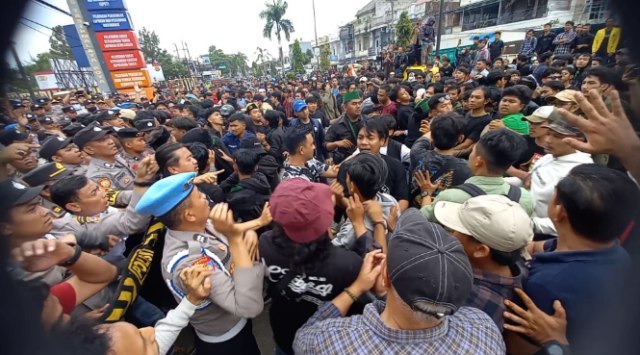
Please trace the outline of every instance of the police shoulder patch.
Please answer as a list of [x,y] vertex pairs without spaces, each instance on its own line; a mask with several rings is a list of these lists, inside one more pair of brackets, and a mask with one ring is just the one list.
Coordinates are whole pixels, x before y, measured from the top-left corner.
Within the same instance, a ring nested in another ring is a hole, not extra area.
[[97,181],[97,182],[102,188],[107,189],[111,188],[112,185],[110,179],[106,178],[102,178]]

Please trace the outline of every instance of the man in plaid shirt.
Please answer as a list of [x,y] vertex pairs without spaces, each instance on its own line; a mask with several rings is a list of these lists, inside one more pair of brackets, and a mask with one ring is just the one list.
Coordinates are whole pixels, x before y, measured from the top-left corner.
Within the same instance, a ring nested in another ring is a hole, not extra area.
[[[472,287],[472,270],[462,245],[440,226],[427,221],[417,209],[407,209],[398,220],[396,230],[389,240],[386,257],[381,251],[373,251],[366,255],[360,274],[355,282],[330,302],[325,302],[301,329],[297,332],[293,347],[296,354],[366,354],[371,355],[394,354],[464,354],[503,355],[507,351],[500,331],[485,313],[475,308],[461,307],[467,298]],[[376,281],[382,281],[374,288],[377,294],[387,294],[386,302],[378,300],[366,306],[363,314],[344,318],[353,302],[376,285]]]
[[526,36],[522,43],[521,47],[519,51],[519,54],[523,54],[529,57],[531,57],[533,54],[537,45],[537,39],[534,35],[534,31],[535,30],[531,29],[527,31]]
[[576,37],[576,34],[573,30],[574,26],[574,22],[568,20],[565,25],[565,31],[557,35],[552,43],[557,46],[556,47],[553,53],[554,55],[567,54],[571,54],[571,46],[573,42]]
[[502,195],[483,195],[477,197],[473,197],[462,204],[442,201],[436,204],[434,212],[439,222],[452,230],[453,235],[461,242],[473,268],[474,283],[470,294],[464,305],[480,309],[490,316],[502,332],[504,323],[503,312],[507,311],[504,300],[514,301],[516,297],[515,288],[521,288],[528,272],[520,255],[533,236],[532,220],[519,204]]

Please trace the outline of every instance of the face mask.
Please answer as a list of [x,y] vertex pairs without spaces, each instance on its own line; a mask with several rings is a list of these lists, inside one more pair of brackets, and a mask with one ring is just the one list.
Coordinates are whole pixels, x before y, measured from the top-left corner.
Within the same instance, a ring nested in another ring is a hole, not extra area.
[[73,105],[73,108],[77,111],[78,111],[82,110],[82,106],[80,104],[77,104]]
[[91,113],[95,113],[97,111],[97,107],[91,107],[93,108],[88,108],[87,111]]

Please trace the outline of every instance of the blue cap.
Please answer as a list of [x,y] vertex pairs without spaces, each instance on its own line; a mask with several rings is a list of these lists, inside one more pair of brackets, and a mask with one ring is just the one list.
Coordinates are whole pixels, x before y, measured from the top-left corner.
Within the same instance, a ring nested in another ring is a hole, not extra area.
[[174,175],[160,180],[155,183],[147,190],[139,201],[136,207],[136,212],[144,215],[163,216],[175,208],[190,195],[194,187],[193,181],[196,176],[195,172],[190,173],[183,173]]
[[304,109],[305,108],[307,108],[307,105],[305,101],[303,100],[296,100],[293,104],[293,106],[294,112],[298,112]]
[[197,97],[193,94],[188,94],[184,96],[191,99],[197,99]]
[[125,102],[121,104],[118,106],[122,109],[128,109],[132,107],[133,105],[134,107],[134,103],[129,102]]

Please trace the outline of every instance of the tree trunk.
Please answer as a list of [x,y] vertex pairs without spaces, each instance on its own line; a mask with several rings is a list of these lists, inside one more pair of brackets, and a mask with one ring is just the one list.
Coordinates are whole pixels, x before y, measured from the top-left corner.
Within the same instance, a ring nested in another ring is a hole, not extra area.
[[285,72],[284,59],[282,46],[280,36],[278,36],[278,39],[279,53],[282,69],[282,76],[284,79],[285,75]]

